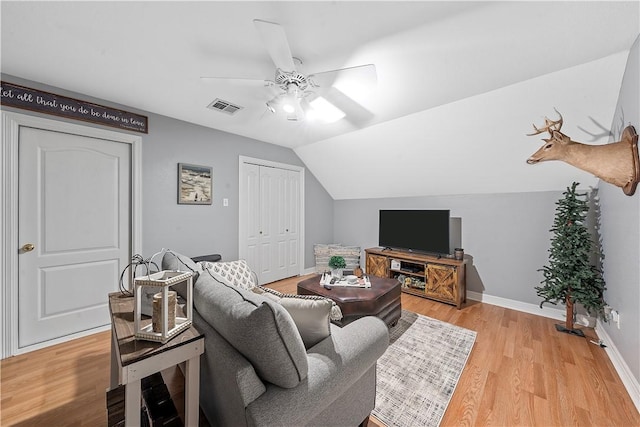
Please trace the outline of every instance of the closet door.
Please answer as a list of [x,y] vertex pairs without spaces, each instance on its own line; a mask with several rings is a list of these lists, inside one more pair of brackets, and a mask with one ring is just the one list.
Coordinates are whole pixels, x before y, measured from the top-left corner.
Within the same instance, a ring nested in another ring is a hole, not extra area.
[[252,270],[259,274],[261,243],[261,230],[260,223],[261,219],[260,206],[260,166],[253,164],[246,163],[241,164],[240,191],[239,206],[240,204],[240,234],[239,259],[245,259]]
[[285,220],[286,224],[285,229],[285,239],[287,247],[286,260],[286,277],[290,277],[300,273],[300,262],[299,258],[300,246],[300,196],[301,192],[300,183],[300,171],[287,171],[286,183],[285,204]]
[[259,275],[261,283],[268,283],[288,277],[287,268],[287,214],[288,210],[286,193],[287,183],[287,171],[279,168],[260,166],[260,201],[259,199],[261,221],[260,234],[260,252]]
[[302,237],[301,228],[302,172],[277,165],[264,165],[241,161],[240,188],[240,205],[239,258],[247,260],[250,267],[258,276],[259,284],[264,284],[300,274]]

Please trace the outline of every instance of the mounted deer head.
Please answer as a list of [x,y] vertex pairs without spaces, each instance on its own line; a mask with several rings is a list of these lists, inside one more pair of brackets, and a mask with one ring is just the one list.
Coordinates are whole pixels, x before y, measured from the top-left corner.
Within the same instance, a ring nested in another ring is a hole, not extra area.
[[527,135],[531,136],[545,132],[549,132],[550,138],[544,140],[545,144],[526,160],[529,165],[549,160],[560,160],[580,169],[591,173],[604,181],[622,188],[625,194],[630,196],[634,194],[638,182],[640,178],[640,161],[638,155],[638,137],[633,126],[627,126],[624,130],[620,141],[602,145],[589,145],[574,141],[560,131],[563,124],[563,118],[556,109],[559,119],[554,121],[545,117],[545,125],[540,128],[533,125],[535,132]]

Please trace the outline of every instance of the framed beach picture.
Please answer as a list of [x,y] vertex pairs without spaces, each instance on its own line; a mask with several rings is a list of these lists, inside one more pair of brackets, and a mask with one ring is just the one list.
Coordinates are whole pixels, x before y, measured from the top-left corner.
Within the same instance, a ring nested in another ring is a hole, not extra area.
[[211,167],[194,165],[183,163],[178,163],[178,204],[206,204],[211,205],[213,196],[213,173]]

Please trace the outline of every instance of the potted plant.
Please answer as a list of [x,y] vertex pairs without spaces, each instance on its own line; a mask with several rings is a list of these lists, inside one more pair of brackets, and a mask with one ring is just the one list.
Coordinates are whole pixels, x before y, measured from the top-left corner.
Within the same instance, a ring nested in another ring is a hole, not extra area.
[[329,261],[328,265],[332,270],[332,276],[337,277],[342,277],[342,269],[346,268],[346,263],[344,257],[340,256],[332,256]]
[[563,193],[565,197],[557,202],[556,216],[551,231],[553,235],[549,252],[549,265],[544,266],[542,270],[544,278],[540,286],[536,287],[537,293],[543,300],[540,305],[547,303],[555,304],[564,303],[566,307],[566,320],[565,325],[556,325],[557,330],[575,335],[584,336],[582,331],[574,328],[574,321],[575,313],[574,304],[579,302],[590,314],[603,317],[604,308],[606,304],[603,294],[606,288],[604,279],[600,270],[591,264],[592,255],[596,253],[590,233],[584,223],[589,209],[586,200],[586,193],[576,193],[576,188],[579,183],[575,183]]

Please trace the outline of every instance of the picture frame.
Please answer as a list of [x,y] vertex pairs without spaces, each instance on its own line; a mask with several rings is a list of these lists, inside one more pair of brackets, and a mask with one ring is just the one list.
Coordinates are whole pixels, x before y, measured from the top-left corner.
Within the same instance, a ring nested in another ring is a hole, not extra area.
[[178,186],[177,200],[178,204],[212,205],[213,197],[213,172],[212,167],[183,163],[178,163]]

